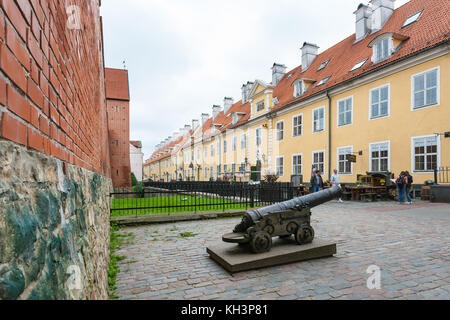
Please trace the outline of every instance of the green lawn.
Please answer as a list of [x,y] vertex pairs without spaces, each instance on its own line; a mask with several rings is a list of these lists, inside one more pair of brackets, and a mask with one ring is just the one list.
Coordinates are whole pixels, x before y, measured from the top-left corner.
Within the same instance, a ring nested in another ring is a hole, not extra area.
[[[110,217],[160,214],[193,212],[218,211],[226,210],[249,209],[249,205],[242,204],[234,202],[232,198],[214,198],[185,196],[179,195],[181,196],[145,198],[123,199],[112,199],[111,209],[113,209]],[[174,206],[178,206],[175,208],[170,208]],[[153,209],[144,209],[150,207]]]

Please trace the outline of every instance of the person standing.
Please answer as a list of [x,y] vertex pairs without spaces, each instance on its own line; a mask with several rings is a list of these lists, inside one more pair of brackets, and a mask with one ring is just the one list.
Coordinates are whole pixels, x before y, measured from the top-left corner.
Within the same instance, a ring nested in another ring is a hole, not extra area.
[[311,178],[312,191],[313,193],[318,192],[323,188],[323,180],[320,174],[320,172],[321,171],[317,170],[315,175]]
[[396,180],[397,190],[398,196],[398,200],[400,204],[404,204],[405,200],[405,189],[406,185],[405,172],[401,172],[397,179]]
[[[335,168],[334,170],[334,174],[332,175],[330,180],[331,180],[332,187],[337,186],[341,187],[340,186],[340,178],[337,170]],[[340,197],[338,201],[341,203],[343,203],[342,197],[341,199]]]
[[412,199],[411,195],[413,180],[413,178],[408,171],[405,171],[406,187],[405,191],[406,195],[407,201],[408,204],[412,204]]

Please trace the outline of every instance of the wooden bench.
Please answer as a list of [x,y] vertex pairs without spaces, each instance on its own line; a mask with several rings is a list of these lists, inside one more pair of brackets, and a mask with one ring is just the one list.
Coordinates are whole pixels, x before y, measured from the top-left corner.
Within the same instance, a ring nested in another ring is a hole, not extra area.
[[362,201],[370,202],[369,201],[375,202],[377,198],[377,193],[364,193],[360,195],[361,202]]

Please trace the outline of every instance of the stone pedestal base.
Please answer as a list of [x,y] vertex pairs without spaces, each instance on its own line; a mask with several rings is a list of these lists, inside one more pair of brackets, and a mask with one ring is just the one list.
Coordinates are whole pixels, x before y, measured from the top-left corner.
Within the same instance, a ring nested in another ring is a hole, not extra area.
[[224,243],[215,247],[207,248],[207,251],[211,258],[229,272],[233,273],[286,264],[296,262],[328,257],[330,257],[337,253],[337,248],[336,244],[331,242],[320,239],[316,239],[310,244],[300,246],[295,242],[293,238],[289,239],[278,239],[274,238],[272,250],[266,253],[258,254],[251,253],[249,247]]

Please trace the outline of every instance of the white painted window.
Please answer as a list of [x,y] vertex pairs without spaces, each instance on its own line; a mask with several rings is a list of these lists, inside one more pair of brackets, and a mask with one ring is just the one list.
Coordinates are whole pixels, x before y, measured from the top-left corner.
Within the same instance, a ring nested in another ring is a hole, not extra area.
[[228,166],[226,163],[224,166],[224,173],[227,173],[228,171]]
[[284,157],[277,157],[276,160],[276,175],[280,177],[284,176]]
[[412,93],[413,109],[439,104],[440,86],[439,73],[439,68],[435,68],[413,76],[412,79]]
[[246,148],[246,143],[247,137],[246,139],[246,134],[242,134],[241,137],[241,150],[247,149]]
[[237,148],[237,139],[238,138],[234,137],[232,139],[232,151],[235,152]]
[[338,102],[338,126],[342,126],[351,124],[352,122],[353,116],[352,111],[353,113],[353,97],[349,97]]
[[294,83],[294,97],[298,97],[302,95],[303,95],[304,91],[304,84],[302,80],[299,80]]
[[232,166],[232,174],[235,175],[236,171],[236,164],[233,163]]
[[257,102],[256,108],[256,112],[259,112],[265,109],[265,103],[266,102],[262,101],[258,103]]
[[326,84],[326,82],[332,77],[330,76],[329,76],[325,78],[320,81],[317,85],[317,87],[322,85]]
[[210,154],[212,158],[214,155],[214,147],[211,143],[210,148]]
[[216,145],[217,155],[220,155],[221,149],[221,145],[219,141],[217,141]]
[[370,114],[370,118],[373,119],[381,117],[389,116],[390,98],[390,89],[389,84],[385,86],[373,89],[370,92],[371,99]]
[[413,154],[413,172],[431,172],[439,166],[439,141],[435,134],[431,136],[421,137],[417,137],[412,139]]
[[324,151],[316,151],[318,152],[313,152],[313,166],[314,170],[319,170],[322,174],[325,170],[325,155]]
[[340,174],[352,174],[352,168],[353,166],[351,162],[347,160],[347,155],[349,155],[353,154],[353,147],[341,147],[343,148],[338,148],[338,169]]
[[323,107],[319,107],[321,108],[314,109],[313,112],[313,131],[314,133],[319,132],[324,130],[325,126],[325,108]]
[[302,173],[302,155],[300,154],[296,155],[293,155],[292,162],[292,170],[293,175],[301,175]]
[[373,46],[373,52],[372,61],[373,63],[377,63],[389,58],[394,50],[393,49],[393,39],[391,35],[387,36],[385,36],[378,40]]
[[319,71],[325,68],[328,64],[330,60],[329,58],[328,60],[327,60],[323,62],[322,63],[319,67],[317,71]]
[[217,165],[216,174],[217,178],[219,178],[221,171],[221,165]]
[[390,169],[390,142],[383,142],[381,143],[374,143],[370,145],[370,172],[388,172]]
[[233,125],[237,123],[238,121],[238,114],[237,113],[233,113],[233,118],[232,123]]
[[354,71],[362,67],[368,59],[367,58],[355,64],[353,68],[349,71]]
[[204,174],[205,180],[208,176],[208,168],[205,167],[204,170]]
[[263,129],[259,128],[255,130],[255,142],[256,146],[261,146],[262,142],[262,130]]
[[227,140],[224,140],[223,143],[223,151],[225,155],[227,152]]
[[417,21],[418,19],[421,15],[423,11],[423,10],[420,11],[412,15],[406,19],[402,27],[402,28],[407,26]]
[[303,134],[302,130],[303,122],[303,115],[293,116],[293,137],[297,137],[302,135]]
[[277,141],[282,141],[284,138],[284,121],[280,121],[276,123],[276,137]]
[[213,168],[211,165],[210,170],[210,178],[213,179],[214,175]]

